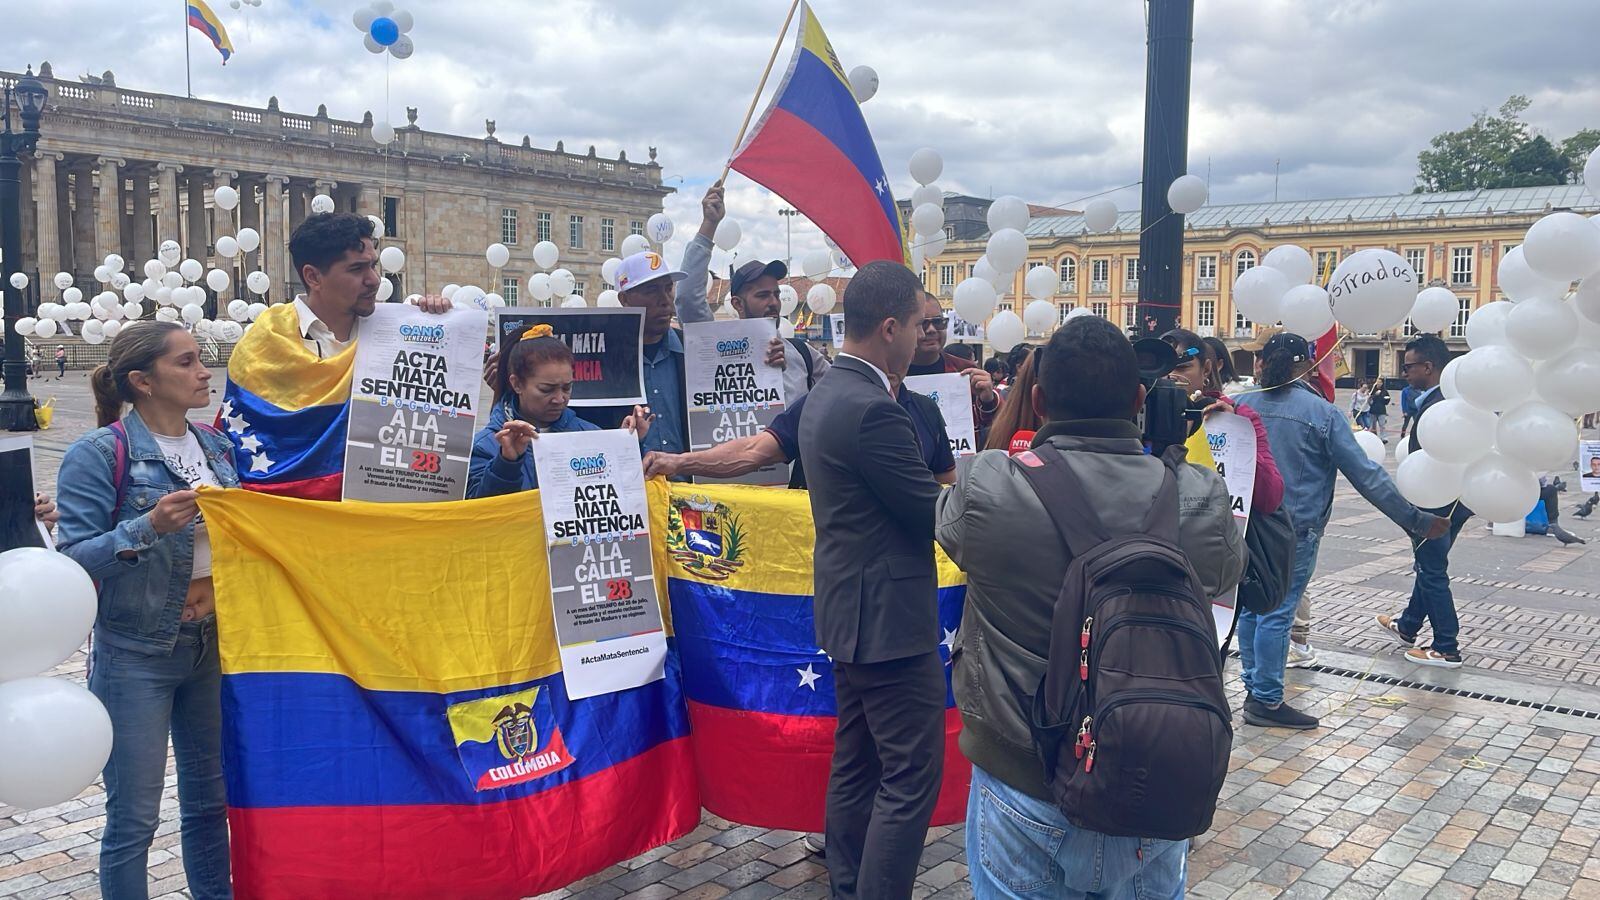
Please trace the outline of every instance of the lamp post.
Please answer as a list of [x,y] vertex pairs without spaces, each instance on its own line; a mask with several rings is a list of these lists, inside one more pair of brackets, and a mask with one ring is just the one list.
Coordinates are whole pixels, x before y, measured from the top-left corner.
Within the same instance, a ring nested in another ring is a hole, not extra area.
[[[4,235],[0,252],[3,256],[3,279],[0,284],[4,291],[4,391],[0,395],[0,427],[10,431],[37,430],[33,399],[27,391],[23,336],[15,332],[15,322],[24,315],[25,293],[11,286],[11,278],[22,270],[22,244],[20,230],[20,154],[30,153],[38,142],[40,120],[48,94],[29,66],[26,75],[4,91],[4,130],[0,134],[0,235]],[[12,131],[12,102],[18,106],[21,132]]]
[[800,215],[799,211],[791,208],[781,208],[778,212],[780,216],[784,217],[786,230],[786,252],[784,261],[786,268],[791,266],[792,257],[791,246],[791,226],[793,217]]

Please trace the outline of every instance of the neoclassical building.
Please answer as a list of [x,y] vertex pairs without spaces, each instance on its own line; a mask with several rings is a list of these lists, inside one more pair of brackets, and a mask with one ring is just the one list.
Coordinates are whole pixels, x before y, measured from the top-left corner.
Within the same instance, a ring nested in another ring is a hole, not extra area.
[[[1498,263],[1538,218],[1555,210],[1600,213],[1600,207],[1579,185],[1208,206],[1185,218],[1182,324],[1205,336],[1219,336],[1234,348],[1254,335],[1255,325],[1233,309],[1231,283],[1278,244],[1296,243],[1313,254],[1320,284],[1346,255],[1366,247],[1385,247],[1403,255],[1417,272],[1422,285],[1445,285],[1459,297],[1460,314],[1445,336],[1455,350],[1465,352],[1464,330],[1467,317],[1478,306],[1503,297],[1495,278]],[[1138,294],[1139,210],[1123,211],[1113,232],[1091,235],[1081,214],[1033,218],[1027,232],[1030,250],[1027,268],[1045,264],[1058,270],[1057,306],[1062,317],[1079,305],[1132,328]],[[1351,336],[1343,347],[1354,376],[1396,376],[1408,325],[1381,334]],[[951,240],[944,255],[927,263],[927,287],[946,300],[984,252],[987,230],[973,240]],[[1020,310],[1029,299],[1022,295],[1023,273],[1019,272],[1000,306]]]
[[[601,264],[629,233],[640,233],[667,193],[653,147],[646,162],[600,156],[592,146],[583,154],[533,147],[529,138],[503,144],[491,119],[477,138],[427,131],[418,125],[419,111],[412,107],[387,147],[374,141],[372,113],[355,122],[331,118],[322,106],[312,116],[282,111],[275,96],[256,108],[119,87],[113,74],[70,81],[55,78],[46,61],[38,73],[49,94],[38,151],[23,167],[23,269],[31,275],[30,304],[57,297],[50,280],[58,270],[71,273],[87,295],[101,290],[92,273],[109,253],[122,255],[134,280],[163,239],[179,240],[185,256],[233,274],[231,287],[214,298],[224,303],[237,295],[256,300],[241,283],[243,274],[259,269],[271,276],[270,300],[287,299],[303,289],[286,253],[289,234],[308,214],[312,196],[328,193],[341,210],[379,216],[385,224],[384,246],[400,246],[408,259],[396,280],[397,295],[437,290],[448,282],[477,284],[516,302],[534,268],[530,248],[543,239],[560,247],[560,265],[574,272],[580,292],[599,293]],[[260,248],[230,260],[215,255],[215,239],[247,227],[261,234]],[[496,241],[512,249],[512,262],[498,273],[487,266],[483,250]],[[215,208],[211,192],[221,184],[237,188],[241,201],[232,212]],[[0,81],[14,83],[18,73],[0,72]]]

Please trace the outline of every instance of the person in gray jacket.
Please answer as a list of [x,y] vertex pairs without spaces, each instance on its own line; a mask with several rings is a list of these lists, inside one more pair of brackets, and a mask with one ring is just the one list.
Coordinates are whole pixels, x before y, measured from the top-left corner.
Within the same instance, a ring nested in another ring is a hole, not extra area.
[[[959,747],[973,765],[966,829],[969,870],[975,897],[1030,895],[1057,897],[1121,896],[1139,883],[1145,896],[1177,896],[1183,889],[1187,842],[1109,836],[1074,826],[1053,803],[1028,725],[1031,700],[1016,689],[1037,686],[1045,675],[1054,607],[1070,558],[1036,492],[1005,450],[995,449],[959,461],[956,485],[938,497],[937,541],[967,575],[967,598],[954,659],[953,688],[963,721]],[[1118,328],[1098,317],[1080,317],[1058,328],[1040,352],[1032,404],[1044,422],[1031,443],[1034,453],[1060,452],[1079,477],[1110,532],[1137,530],[1164,480],[1165,464],[1144,452],[1134,417],[1145,402],[1133,346]],[[1222,479],[1212,469],[1189,463],[1179,473],[1180,544],[1211,598],[1235,586],[1244,571],[1246,547],[1229,510],[1229,497]]]

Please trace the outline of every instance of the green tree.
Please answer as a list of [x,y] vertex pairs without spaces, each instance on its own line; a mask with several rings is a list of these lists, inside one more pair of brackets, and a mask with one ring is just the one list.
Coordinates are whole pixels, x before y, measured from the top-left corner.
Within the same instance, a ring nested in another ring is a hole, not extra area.
[[1506,160],[1505,173],[1488,181],[1486,187],[1520,187],[1564,184],[1568,182],[1572,167],[1567,157],[1557,150],[1547,139],[1541,135],[1534,137],[1517,147]]
[[1559,149],[1561,154],[1565,157],[1574,173],[1581,173],[1589,155],[1600,143],[1600,129],[1588,128],[1580,131],[1561,142]]
[[1416,191],[1455,191],[1479,188],[1508,175],[1508,160],[1514,151],[1528,140],[1528,126],[1519,118],[1531,103],[1525,95],[1513,95],[1503,103],[1495,115],[1484,109],[1475,114],[1473,123],[1463,130],[1440,133],[1430,141],[1431,149],[1420,152]]

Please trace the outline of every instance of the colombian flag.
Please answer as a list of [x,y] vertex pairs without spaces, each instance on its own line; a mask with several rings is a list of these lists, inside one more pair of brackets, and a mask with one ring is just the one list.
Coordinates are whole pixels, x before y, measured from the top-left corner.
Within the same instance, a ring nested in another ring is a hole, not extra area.
[[285,303],[269,307],[236,345],[229,361],[227,385],[217,424],[235,445],[235,461],[244,489],[321,500],[341,499],[350,388],[355,352],[354,343],[336,356],[322,360],[303,346],[295,304]]
[[[703,805],[712,813],[743,824],[788,830],[821,831],[837,716],[831,660],[816,644],[813,613],[813,522],[807,493],[736,485],[703,486],[673,485],[666,527],[652,534],[665,537],[669,593]],[[953,824],[964,820],[971,767],[956,745],[962,721],[948,687],[950,655],[964,606],[965,586],[963,573],[939,550],[939,613],[947,678],[944,781],[932,824]]]
[[[638,688],[576,701],[567,698],[554,629],[538,493],[527,492],[467,502],[403,504],[318,503],[245,491],[204,490],[200,500],[214,539],[223,681],[224,749],[235,889],[241,899],[326,897],[467,898],[520,897],[553,890],[688,833],[700,819],[677,656],[669,650],[666,678]],[[664,532],[667,486],[649,485],[655,534]],[[664,572],[664,550],[657,550],[655,569]]]
[[777,193],[827,233],[855,265],[886,259],[902,263],[907,259],[900,217],[878,153],[843,68],[809,5],[803,3],[794,56],[771,104],[731,161],[731,167]]
[[221,21],[203,0],[188,0],[188,10],[187,14],[189,26],[201,32],[211,41],[221,55],[224,66],[235,50]]

